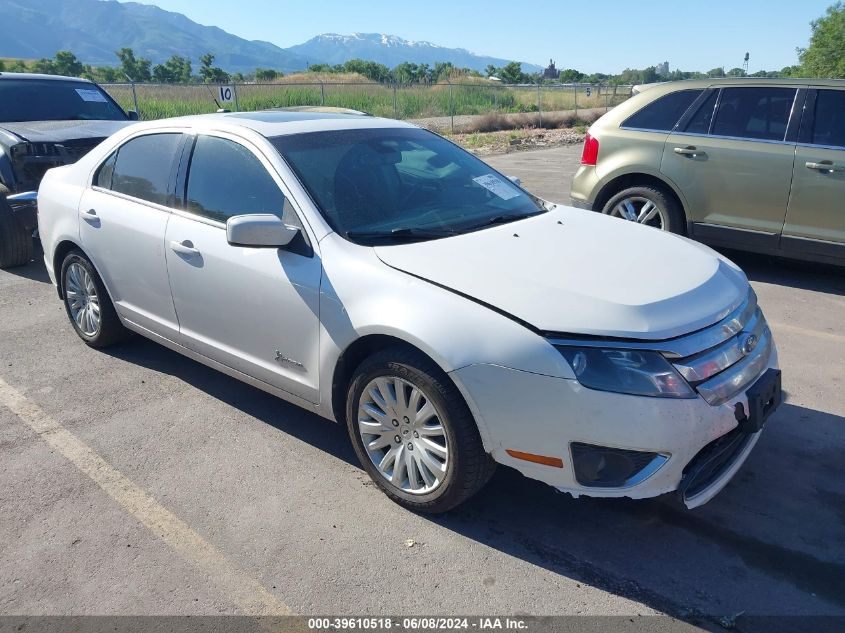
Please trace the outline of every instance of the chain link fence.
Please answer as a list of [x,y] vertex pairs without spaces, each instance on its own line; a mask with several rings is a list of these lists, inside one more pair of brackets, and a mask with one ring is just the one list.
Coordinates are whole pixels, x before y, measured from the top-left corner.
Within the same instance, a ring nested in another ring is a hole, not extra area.
[[206,84],[103,84],[104,89],[126,110],[136,110],[142,120],[214,112],[220,107],[233,110],[250,111],[281,107],[306,106],[332,106],[362,111],[373,115],[399,119],[427,119],[443,117],[451,118],[454,129],[454,116],[531,112],[547,113],[584,110],[613,107],[631,96],[633,86],[573,84],[509,85],[484,81],[477,83],[451,82],[432,84],[328,83],[240,83],[232,85],[232,102],[219,103],[219,86]]

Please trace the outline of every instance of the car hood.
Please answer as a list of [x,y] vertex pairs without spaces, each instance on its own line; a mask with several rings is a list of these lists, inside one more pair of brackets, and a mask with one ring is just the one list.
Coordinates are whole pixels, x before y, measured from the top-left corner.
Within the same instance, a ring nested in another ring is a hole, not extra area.
[[0,122],[0,128],[13,134],[24,141],[39,143],[59,143],[71,140],[95,138],[105,138],[132,123],[131,121],[73,121],[46,121],[24,122]]
[[445,239],[409,244],[374,247],[378,257],[389,266],[434,283],[503,312],[545,332],[657,340],[683,335],[717,322],[742,302],[749,291],[747,279],[740,269],[708,247],[668,233],[593,212],[559,206],[550,212],[519,221]]

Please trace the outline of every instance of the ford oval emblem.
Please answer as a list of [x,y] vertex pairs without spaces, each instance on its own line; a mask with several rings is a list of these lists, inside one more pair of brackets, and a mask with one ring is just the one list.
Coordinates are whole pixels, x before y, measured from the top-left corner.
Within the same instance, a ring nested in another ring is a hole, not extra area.
[[758,342],[758,337],[753,334],[749,334],[744,336],[740,342],[740,348],[745,355],[751,354],[756,347]]

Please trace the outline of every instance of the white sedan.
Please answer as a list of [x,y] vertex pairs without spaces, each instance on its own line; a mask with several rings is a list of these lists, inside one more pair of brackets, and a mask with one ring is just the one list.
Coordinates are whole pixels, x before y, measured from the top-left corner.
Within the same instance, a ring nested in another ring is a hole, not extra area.
[[443,512],[466,500],[486,483],[498,462],[574,495],[648,497],[679,490],[690,508],[707,501],[729,481],[757,442],[766,419],[782,400],[775,344],[744,273],[720,254],[680,237],[540,200],[471,155],[437,135],[402,122],[357,115],[316,112],[256,112],[198,116],[133,125],[112,136],[76,164],[49,170],[38,193],[39,219],[46,265],[76,333],[91,347],[104,347],[134,332],[346,426],[363,467],[389,497],[413,511]]

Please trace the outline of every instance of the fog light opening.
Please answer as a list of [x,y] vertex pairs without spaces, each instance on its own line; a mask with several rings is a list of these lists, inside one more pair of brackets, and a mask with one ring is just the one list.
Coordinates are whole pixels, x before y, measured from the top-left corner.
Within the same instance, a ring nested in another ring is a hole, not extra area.
[[630,487],[640,483],[652,475],[668,460],[668,456],[660,453],[620,449],[573,442],[571,448],[573,468],[576,480],[581,485],[588,487],[615,488]]

